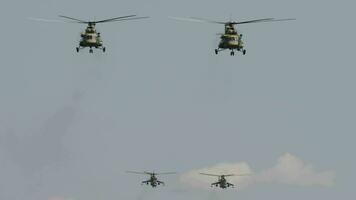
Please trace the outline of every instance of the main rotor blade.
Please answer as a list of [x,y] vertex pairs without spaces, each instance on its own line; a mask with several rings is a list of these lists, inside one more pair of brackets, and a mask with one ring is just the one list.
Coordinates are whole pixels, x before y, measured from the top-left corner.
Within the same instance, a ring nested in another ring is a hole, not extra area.
[[269,22],[285,21],[296,20],[295,18],[279,19],[269,18],[266,18],[262,19],[253,20],[238,22],[234,22],[231,24],[241,24],[254,23]]
[[229,174],[225,175],[221,175],[227,177],[231,176],[235,176],[235,174]]
[[191,17],[189,18],[173,17],[168,17],[171,19],[183,21],[197,22],[201,22],[206,23],[206,22],[211,23],[221,24],[225,24],[225,22],[222,22],[209,20],[198,18]]
[[227,174],[229,175],[224,175],[225,177],[234,176],[247,176],[251,174]]
[[150,174],[146,172],[142,172],[130,171],[126,171],[126,173],[139,174],[145,174],[143,175]]
[[133,17],[137,16],[135,15],[127,15],[129,16],[124,16],[112,18],[98,21],[95,21],[95,23],[101,23],[113,21],[120,19],[128,18]]
[[218,24],[226,24],[226,22],[217,21],[206,19],[201,18],[191,17],[193,19],[199,20],[203,22],[213,23]]
[[150,17],[146,16],[144,17],[137,17],[124,19],[112,20],[112,22],[123,21],[136,20],[141,19],[145,19]]
[[177,174],[176,172],[166,172],[162,173],[157,173],[157,175],[164,175]]
[[281,19],[267,18],[259,19],[246,21],[236,22],[235,21],[227,22],[218,21],[206,19],[193,17],[188,18],[172,17],[168,17],[175,20],[187,21],[196,22],[205,22],[219,24],[242,24],[253,23],[270,22],[284,21],[297,20],[294,18]]
[[66,23],[66,22],[59,20],[46,19],[38,18],[29,17],[28,19],[27,17],[27,19],[35,21],[48,22],[62,23]]
[[227,175],[223,174],[219,175],[215,174],[201,173],[199,174],[209,176],[219,177],[223,176],[227,177],[232,176],[246,176],[251,174],[225,174]]
[[77,21],[79,23],[88,23],[88,22],[83,20],[77,19],[74,18],[61,15],[58,16],[60,17],[72,20]]
[[220,177],[221,175],[212,174],[204,173],[200,173],[198,174],[209,176]]

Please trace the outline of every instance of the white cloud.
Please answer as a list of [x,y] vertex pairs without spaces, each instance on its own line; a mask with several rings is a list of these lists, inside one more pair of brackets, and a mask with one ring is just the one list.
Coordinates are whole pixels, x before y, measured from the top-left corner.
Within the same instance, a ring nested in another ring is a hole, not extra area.
[[200,172],[218,174],[252,174],[249,176],[239,176],[229,177],[228,181],[240,188],[244,188],[252,184],[265,183],[276,183],[303,186],[331,186],[334,184],[335,174],[331,171],[327,171],[317,172],[312,165],[307,163],[295,156],[289,153],[286,153],[278,159],[277,163],[275,166],[260,172],[254,173],[250,166],[246,162],[230,163],[224,163],[199,169],[192,170],[184,174],[180,178],[181,182],[190,186],[204,189],[209,188],[211,183],[218,179],[214,177],[208,177],[200,175]]
[[334,172],[330,171],[317,172],[312,165],[304,162],[304,161],[289,153],[286,153],[278,159],[277,165],[269,169],[263,171],[256,177],[258,182],[273,182],[289,184],[304,186],[316,185],[323,186],[333,186],[335,177]]

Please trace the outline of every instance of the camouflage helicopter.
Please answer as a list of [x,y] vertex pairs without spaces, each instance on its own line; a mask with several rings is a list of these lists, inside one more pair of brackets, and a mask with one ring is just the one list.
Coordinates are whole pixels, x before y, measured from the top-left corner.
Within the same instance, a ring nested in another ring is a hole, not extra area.
[[215,54],[217,54],[221,51],[226,50],[231,50],[230,55],[233,56],[235,55],[235,50],[241,52],[244,56],[246,53],[246,49],[244,48],[244,44],[242,40],[242,34],[239,34],[235,26],[241,24],[255,23],[266,22],[285,21],[292,20],[296,20],[291,18],[289,19],[280,19],[268,18],[260,19],[245,21],[231,21],[231,20],[226,22],[210,20],[206,19],[192,17],[190,18],[184,18],[170,17],[170,18],[178,20],[190,21],[195,22],[205,22],[217,24],[221,24],[225,26],[225,32],[217,35],[220,35],[220,41],[216,50],[215,48]]
[[93,54],[93,47],[96,48],[102,49],[103,53],[107,49],[103,46],[103,42],[101,38],[100,32],[96,32],[95,25],[99,23],[115,22],[122,21],[133,20],[147,18],[149,17],[136,17],[136,15],[131,15],[112,18],[98,21],[86,21],[65,16],[61,15],[58,17],[60,17],[71,20],[76,23],[81,23],[88,24],[88,25],[84,32],[80,34],[81,38],[78,48],[77,46],[75,51],[79,52],[79,50],[88,47],[90,48],[89,52]]
[[76,23],[87,24],[87,26],[84,32],[80,34],[81,38],[78,48],[77,46],[75,51],[79,52],[79,50],[88,47],[90,53],[93,53],[93,48],[100,49],[101,49],[104,53],[106,49],[103,45],[103,41],[102,41],[100,32],[97,32],[96,28],[94,27],[99,23],[116,22],[141,19],[147,18],[149,17],[136,17],[136,15],[130,15],[112,18],[103,20],[95,21],[87,21],[70,17],[59,15],[59,17],[63,18],[71,21],[52,20],[37,18],[30,18],[28,19],[33,20],[45,22],[58,22],[63,23],[67,22],[72,23]]
[[154,188],[160,185],[164,185],[163,186],[166,184],[162,181],[158,180],[157,175],[161,175],[176,174],[176,172],[157,173],[153,172],[146,172],[148,171],[141,172],[131,171],[127,171],[127,173],[140,174],[148,175],[151,177],[148,180],[140,182],[142,186],[144,184],[149,185]]
[[202,175],[218,177],[218,181],[211,184],[211,187],[216,186],[214,187],[219,187],[223,189],[225,189],[229,187],[230,187],[234,188],[234,184],[230,183],[226,180],[226,177],[235,176],[245,176],[249,174],[241,174],[237,175],[233,174],[221,175],[211,174],[203,173],[199,173]]

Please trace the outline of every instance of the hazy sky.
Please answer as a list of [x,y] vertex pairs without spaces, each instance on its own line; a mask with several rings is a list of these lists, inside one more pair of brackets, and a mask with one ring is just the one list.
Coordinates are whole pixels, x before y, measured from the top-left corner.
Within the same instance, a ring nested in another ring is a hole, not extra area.
[[[222,0],[218,1],[192,0],[141,0],[84,0],[31,0],[1,0],[0,7],[2,44],[0,51],[0,199],[5,200],[173,200],[247,200],[354,199],[354,188],[356,161],[354,157],[356,124],[355,61],[355,2],[350,0],[333,1],[329,0]],[[185,22],[170,20],[168,16],[187,17],[192,16],[218,20],[245,20],[268,17],[283,18],[297,18],[297,21],[243,25],[239,27],[246,43],[247,55],[231,57],[227,51],[215,56],[214,49],[218,43],[217,34],[224,30],[221,25]],[[102,19],[130,14],[149,15],[150,19],[137,21],[102,24],[97,26],[102,35],[107,52],[96,51],[90,55],[86,49],[79,53],[74,51],[85,25],[29,21],[28,17],[58,19],[58,14],[84,19]],[[215,178],[195,176],[200,171],[216,173],[248,171],[254,174],[250,178],[230,180],[242,188],[225,191],[206,188]],[[124,173],[128,170],[178,171],[178,175],[160,177],[168,186],[155,189],[139,186],[146,177]]]

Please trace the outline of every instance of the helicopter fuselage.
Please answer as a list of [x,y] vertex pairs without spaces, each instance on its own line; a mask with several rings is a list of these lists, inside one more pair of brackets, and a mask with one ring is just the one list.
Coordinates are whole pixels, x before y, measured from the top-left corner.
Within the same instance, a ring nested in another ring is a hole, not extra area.
[[151,175],[150,179],[142,182],[142,184],[151,185],[149,186],[156,187],[162,184],[163,186],[164,184],[164,182],[158,180],[156,176],[155,175]]
[[244,50],[244,45],[242,41],[242,35],[238,33],[236,29],[232,23],[228,23],[226,24],[225,25],[225,33],[221,35],[219,44],[217,49],[215,49],[215,53],[218,54],[219,51],[227,50],[231,50],[231,55],[233,55],[235,54],[234,50],[241,51],[244,55],[246,52],[245,48]]
[[84,35],[79,43],[80,46],[83,47],[95,47],[97,48],[102,46],[103,44],[103,43],[99,37],[97,35],[93,34],[87,34],[85,35]]
[[226,179],[222,177],[219,181],[220,183],[220,188],[223,188],[224,189],[228,187],[227,184],[227,183]]
[[243,48],[243,44],[239,37],[240,36],[236,34],[236,35],[225,34],[221,36],[221,40],[218,47],[221,49],[229,49],[231,50],[236,49],[238,50]]
[[90,49],[90,53],[94,52],[93,51],[92,48],[100,48],[104,51],[105,51],[105,47],[103,47],[103,42],[101,38],[100,33],[96,31],[95,26],[96,25],[90,24],[89,24],[85,31],[82,33],[81,34],[81,39],[79,43],[79,47],[77,47],[77,51],[79,51],[80,48],[84,48],[89,47]]
[[224,177],[226,176],[223,176],[219,177],[219,178],[218,182],[214,183],[213,182],[211,186],[219,187],[223,189],[225,189],[229,187],[234,187],[234,184],[227,182],[226,178]]
[[85,32],[82,33],[81,36],[80,46],[83,47],[99,47],[103,45],[103,43],[100,36],[100,33],[96,31],[94,26],[91,25],[86,28]]

